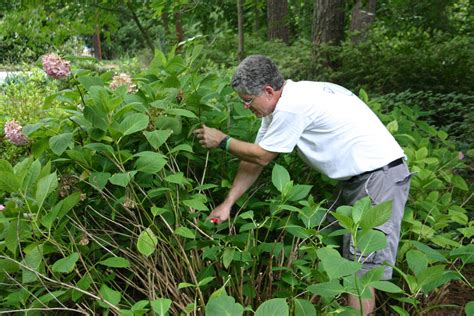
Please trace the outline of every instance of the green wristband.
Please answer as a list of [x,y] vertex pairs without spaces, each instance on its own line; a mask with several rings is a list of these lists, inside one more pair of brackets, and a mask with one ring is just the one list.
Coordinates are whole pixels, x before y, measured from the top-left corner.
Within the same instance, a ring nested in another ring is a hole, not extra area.
[[226,139],[225,150],[228,151],[229,151],[230,145],[230,143],[232,139],[231,137],[228,137],[227,141]]

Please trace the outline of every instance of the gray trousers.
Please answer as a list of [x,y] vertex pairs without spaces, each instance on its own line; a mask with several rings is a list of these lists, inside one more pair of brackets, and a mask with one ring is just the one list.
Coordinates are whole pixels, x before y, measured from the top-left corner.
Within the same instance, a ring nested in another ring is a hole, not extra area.
[[[358,275],[361,275],[372,269],[381,265],[385,262],[393,266],[396,261],[397,250],[400,237],[400,227],[404,212],[404,208],[408,198],[411,174],[408,169],[405,161],[404,163],[393,167],[385,167],[381,170],[353,177],[347,180],[341,182],[341,200],[337,204],[353,205],[357,201],[365,196],[369,196],[373,206],[388,200],[392,200],[392,213],[391,217],[387,222],[380,226],[375,228],[385,234],[387,238],[387,244],[385,248],[362,257],[358,249],[354,249],[351,236],[350,234],[346,234],[343,239],[343,256],[350,260],[359,260],[363,265]],[[390,266],[384,265],[384,271],[383,280],[390,280],[392,277],[393,270]]]

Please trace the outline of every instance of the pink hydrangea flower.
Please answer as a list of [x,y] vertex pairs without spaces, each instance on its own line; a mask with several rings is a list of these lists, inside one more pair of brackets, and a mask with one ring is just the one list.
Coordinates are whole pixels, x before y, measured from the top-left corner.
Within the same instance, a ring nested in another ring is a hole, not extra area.
[[0,204],[0,211],[3,211],[5,208],[6,207],[2,204]]
[[463,152],[458,152],[458,159],[460,160],[464,160],[465,157]]
[[17,122],[14,119],[6,123],[4,128],[5,136],[10,142],[18,146],[20,145],[24,145],[28,143],[28,139],[27,138],[22,132],[22,126]]
[[131,78],[128,74],[122,73],[121,74],[114,76],[109,86],[113,90],[117,89],[119,86],[126,85],[128,88],[128,93],[134,93],[138,91],[137,86],[133,83]]
[[53,78],[58,79],[63,79],[67,77],[71,72],[70,67],[70,62],[61,58],[58,54],[51,53],[42,57],[44,71]]

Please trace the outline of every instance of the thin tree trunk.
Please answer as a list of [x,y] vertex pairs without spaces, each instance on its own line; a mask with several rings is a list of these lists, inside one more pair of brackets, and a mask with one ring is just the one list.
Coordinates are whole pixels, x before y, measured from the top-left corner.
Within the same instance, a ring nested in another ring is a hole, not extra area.
[[357,0],[355,5],[352,11],[351,23],[350,28],[350,32],[353,33],[352,38],[351,37],[353,43],[359,43],[365,40],[366,38],[367,31],[373,22],[375,18],[376,4],[376,0],[369,0],[367,7],[368,8],[364,8],[361,0]]
[[238,24],[238,58],[240,61],[244,59],[244,24],[243,26],[244,20],[244,8],[243,10],[244,1],[242,0],[237,0],[237,4]]
[[267,0],[267,9],[268,31],[268,39],[271,40],[279,39],[288,44],[290,38],[289,34],[288,21],[288,4],[287,0]]
[[102,60],[102,53],[100,35],[100,31],[99,26],[100,25],[96,24],[96,29],[95,33],[93,37],[94,53],[95,57],[99,60]]
[[147,31],[142,25],[138,17],[135,12],[131,3],[127,1],[127,6],[132,15],[132,18],[139,29],[144,40],[145,40],[146,44],[151,51],[152,54],[154,54],[155,48],[153,42],[150,37]]
[[313,42],[316,47],[324,43],[330,43],[335,45],[339,45],[343,39],[344,35],[344,0],[316,0],[313,15]]
[[178,43],[183,42],[185,38],[184,33],[184,32],[181,20],[181,13],[182,12],[178,11],[174,13],[175,27],[177,41]]
[[260,28],[260,11],[258,7],[259,0],[254,0],[253,13],[254,11],[254,33],[257,33]]

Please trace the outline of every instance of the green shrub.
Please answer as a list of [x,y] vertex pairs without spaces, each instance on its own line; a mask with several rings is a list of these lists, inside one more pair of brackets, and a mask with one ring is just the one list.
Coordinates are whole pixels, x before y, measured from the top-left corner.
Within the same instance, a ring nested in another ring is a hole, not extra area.
[[[6,208],[0,214],[0,293],[2,309],[42,308],[93,313],[110,312],[128,315],[167,311],[171,314],[187,313],[221,315],[223,309],[242,316],[245,309],[255,311],[255,315],[274,315],[274,309],[286,314],[305,311],[309,314],[351,311],[340,304],[342,295],[347,292],[366,297],[370,285],[390,294],[395,311],[420,314],[430,307],[422,303],[418,295],[436,295],[436,289],[451,280],[462,280],[462,267],[472,261],[472,246],[468,244],[474,226],[464,207],[470,187],[457,172],[466,167],[445,135],[419,119],[419,109],[402,106],[389,113],[381,113],[381,104],[369,102],[407,152],[411,169],[417,173],[405,218],[403,236],[398,262],[399,270],[394,282],[380,281],[380,268],[359,279],[355,274],[363,258],[347,261],[334,248],[333,235],[350,231],[363,249],[380,249],[385,237],[372,228],[388,217],[390,208],[385,205],[372,208],[366,199],[355,206],[333,209],[324,201],[314,199],[310,190],[321,191],[330,181],[318,181],[294,163],[292,155],[283,157],[266,172],[260,182],[239,200],[231,221],[215,226],[205,219],[209,209],[222,200],[238,164],[228,153],[203,149],[194,138],[191,130],[203,123],[223,130],[238,138],[249,139],[259,122],[246,110],[229,86],[230,71],[202,73],[200,66],[205,63],[200,56],[201,47],[197,46],[181,55],[157,53],[149,68],[135,77],[139,92],[130,95],[126,86],[114,90],[108,87],[113,74],[77,70],[69,83],[75,89],[64,89],[46,100],[60,100],[69,116],[67,120],[53,117],[29,127],[32,155],[14,166],[0,159],[0,198]],[[329,211],[342,220],[344,230],[333,232],[324,220]],[[412,258],[427,256],[421,265],[414,265]],[[309,302],[313,294],[320,297],[316,304]],[[311,184],[297,183],[296,179],[310,180]]]

